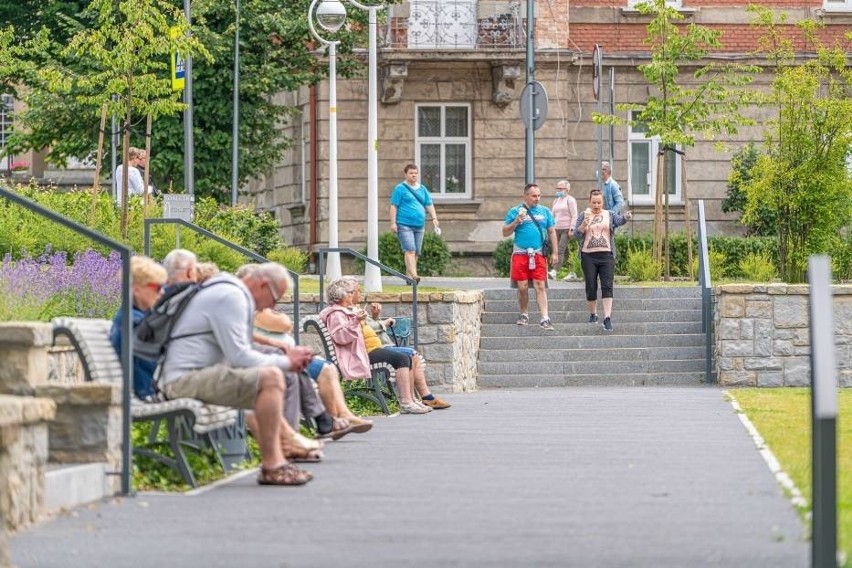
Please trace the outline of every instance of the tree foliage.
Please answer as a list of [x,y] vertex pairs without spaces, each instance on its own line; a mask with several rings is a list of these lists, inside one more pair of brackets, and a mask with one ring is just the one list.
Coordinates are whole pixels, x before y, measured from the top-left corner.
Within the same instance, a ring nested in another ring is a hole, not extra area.
[[[736,152],[731,161],[732,169],[728,179],[727,192],[726,198],[721,203],[722,212],[744,212],[748,198],[743,187],[751,182],[753,169],[760,153],[753,143],[749,143]],[[776,231],[776,213],[764,204],[761,204],[748,223],[741,220],[746,226],[749,235],[764,236],[773,236]]]
[[[328,67],[313,48],[307,26],[308,0],[241,0],[240,17],[239,184],[269,171],[292,141],[282,135],[280,129],[298,110],[285,104],[276,95],[316,83],[328,75]],[[210,59],[193,58],[194,143],[196,195],[216,197],[221,200],[230,195],[233,107],[235,11],[234,0],[192,0],[192,38],[210,54]],[[78,84],[72,84],[60,102],[38,81],[27,80],[32,113],[24,131],[16,136],[9,151],[18,153],[31,148],[50,148],[49,161],[62,165],[68,157],[88,157],[96,147],[100,113],[82,100]],[[41,53],[46,53],[84,33],[98,34],[104,23],[88,15],[79,2],[22,0],[26,14],[18,13],[10,20],[23,26],[22,39],[33,35],[43,25],[50,31],[51,42]],[[179,108],[159,113],[153,125],[151,169],[159,187],[183,188],[183,118]],[[341,77],[354,76],[362,67],[360,59],[353,54],[352,46],[366,44],[366,12],[348,8],[348,26],[334,37],[342,42],[338,49],[338,73]],[[168,84],[168,54],[147,67],[164,84]],[[136,113],[140,119],[131,124],[131,145],[143,146],[144,114]],[[183,5],[181,0],[139,0],[132,5],[139,12],[146,5],[168,3],[174,11]],[[126,29],[127,41],[145,40],[155,44],[168,38],[142,36],[137,29]],[[83,58],[71,68],[82,77],[93,71]],[[35,54],[27,57],[42,63],[45,57]],[[113,4],[105,0],[95,0],[92,5]]]
[[778,32],[777,21],[767,9],[756,8],[755,24],[764,27],[768,39],[764,44],[768,58],[775,64],[775,75],[768,101],[778,109],[778,116],[767,123],[763,154],[757,160],[750,173],[751,179],[743,185],[747,199],[743,221],[752,224],[766,208],[775,214],[781,276],[787,282],[805,282],[807,258],[811,254],[829,253],[842,247],[841,231],[852,223],[852,176],[848,166],[852,150],[852,71],[846,65],[846,45],[824,46],[817,38],[818,24],[810,19],[797,24],[816,55],[796,65],[791,64],[789,45]]

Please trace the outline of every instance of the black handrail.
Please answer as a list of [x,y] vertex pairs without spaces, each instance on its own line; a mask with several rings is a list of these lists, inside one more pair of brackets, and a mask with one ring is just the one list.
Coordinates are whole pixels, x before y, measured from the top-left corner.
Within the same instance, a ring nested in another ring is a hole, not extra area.
[[[156,224],[169,224],[182,226],[213,240],[260,263],[271,262],[268,258],[228,240],[201,227],[181,219],[173,218],[150,218],[144,220],[144,249],[146,256],[150,256],[150,226]],[[285,267],[295,283],[292,292],[294,300],[293,314],[293,333],[295,341],[299,342],[299,330],[298,323],[300,319],[299,274]]]
[[121,493],[126,496],[132,493],[131,479],[132,461],[131,415],[131,387],[133,383],[132,370],[133,345],[131,296],[130,289],[130,258],[133,252],[131,248],[58,213],[0,186],[0,196],[89,238],[119,253],[122,263],[121,275],[122,353],[120,357],[123,378],[122,387],[122,455],[120,476],[121,480]]
[[715,383],[715,378],[713,370],[713,359],[715,340],[713,333],[712,285],[709,261],[709,255],[704,200],[698,200],[699,266],[699,277],[698,282],[702,292],[702,330],[705,335],[705,383]]
[[328,248],[327,247],[317,249],[318,254],[319,272],[319,306],[321,311],[324,306],[324,273],[325,265],[324,258],[326,253],[342,253],[349,254],[353,256],[380,268],[380,270],[387,272],[402,279],[413,288],[413,293],[412,308],[413,312],[412,319],[412,337],[414,349],[418,349],[418,308],[417,281],[378,261],[371,259],[364,255],[350,248]]

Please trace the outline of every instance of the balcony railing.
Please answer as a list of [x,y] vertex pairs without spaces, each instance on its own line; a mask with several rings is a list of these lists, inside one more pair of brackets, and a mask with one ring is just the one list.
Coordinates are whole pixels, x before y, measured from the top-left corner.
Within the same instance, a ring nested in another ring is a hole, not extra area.
[[389,7],[388,18],[379,34],[383,38],[385,47],[407,49],[464,50],[525,48],[525,21],[522,17],[522,2],[517,0],[410,0]]

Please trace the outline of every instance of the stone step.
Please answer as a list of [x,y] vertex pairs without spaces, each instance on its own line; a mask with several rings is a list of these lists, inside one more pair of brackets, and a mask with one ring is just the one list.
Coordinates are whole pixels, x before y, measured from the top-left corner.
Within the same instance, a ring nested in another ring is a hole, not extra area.
[[[697,359],[704,360],[705,354],[705,346],[675,347],[668,346],[654,347],[638,347],[614,349],[603,344],[598,348],[568,349],[554,348],[547,348],[546,357],[551,361],[593,361],[606,360],[619,362],[624,361],[643,361],[666,360],[671,361]],[[479,362],[512,362],[541,361],[544,355],[540,349],[523,350],[517,349],[480,350],[479,357]]]
[[[605,334],[600,335],[578,336],[564,336],[559,338],[557,347],[561,349],[614,349],[645,347],[703,347],[705,343],[705,334],[645,335],[627,335]],[[499,350],[514,351],[527,350],[545,353],[551,342],[543,342],[541,336],[548,336],[553,340],[558,338],[552,332],[546,332],[535,326],[527,326],[534,329],[529,329],[530,333],[526,336],[514,337],[491,337],[483,335],[480,340],[480,350]]]
[[[622,311],[696,311],[702,308],[700,299],[687,298],[655,299],[626,299],[616,295],[613,304],[615,313]],[[571,298],[555,299],[549,296],[548,301],[549,313],[588,313],[585,295],[579,294]],[[498,300],[486,299],[483,308],[485,313],[512,313],[517,314],[519,310],[517,296],[511,298]],[[534,294],[529,294],[529,308],[531,312],[538,312]],[[598,301],[598,312],[600,313],[602,307]]]
[[558,361],[486,362],[480,361],[478,365],[479,380],[491,376],[498,376],[516,373],[523,375],[541,375],[560,374],[568,376],[595,375],[606,377],[610,375],[700,372],[704,370],[704,359],[676,360],[651,360],[613,361],[606,359],[594,361]]
[[[613,312],[613,318],[620,323],[653,322],[701,322],[702,314],[701,309],[673,310],[623,310],[619,309]],[[567,312],[550,310],[551,317],[554,322],[577,323],[587,323],[588,313],[583,305],[582,311],[572,310]],[[517,308],[511,312],[484,312],[481,318],[482,324],[514,324],[518,316]],[[537,308],[529,307],[537,312]]]
[[549,338],[544,345],[550,346],[557,342],[561,342],[566,337],[589,336],[612,336],[701,334],[701,322],[650,322],[624,323],[618,320],[613,321],[613,332],[606,332],[601,323],[596,324],[580,323],[566,323],[557,313],[552,317],[555,331],[545,331],[539,325],[539,318],[530,313],[530,325],[520,326],[513,323],[495,324],[486,324],[482,326],[481,338],[505,338],[546,336]]
[[105,497],[112,496],[114,492],[110,488],[110,482],[107,473],[108,464],[99,462],[80,464],[49,464],[46,473],[45,502],[47,510],[51,512],[67,509],[99,500]]
[[481,376],[477,382],[478,388],[516,388],[549,387],[594,386],[650,386],[654,385],[677,386],[700,385],[704,379],[704,372],[699,372],[634,374],[614,372],[595,375],[560,375],[556,374],[540,375],[530,375],[518,372],[514,374]]
[[[698,286],[678,287],[656,287],[624,286],[616,285],[614,292],[615,298],[632,299],[648,299],[701,298],[701,290]],[[548,288],[548,296],[555,299],[566,299],[575,297],[579,294],[584,297],[584,283],[559,283]],[[517,291],[509,287],[507,279],[506,289],[490,290],[484,290],[485,300],[509,300],[517,297]]]

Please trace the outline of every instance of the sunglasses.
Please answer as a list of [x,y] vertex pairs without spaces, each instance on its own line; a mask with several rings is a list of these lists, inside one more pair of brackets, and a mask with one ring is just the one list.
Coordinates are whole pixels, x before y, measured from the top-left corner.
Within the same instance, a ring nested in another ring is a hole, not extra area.
[[280,292],[271,280],[268,280],[266,283],[270,292],[273,302],[273,304],[277,304],[284,292]]
[[143,287],[148,288],[154,290],[154,291],[159,292],[162,290],[163,286],[162,284],[151,282],[152,283],[148,283]]

